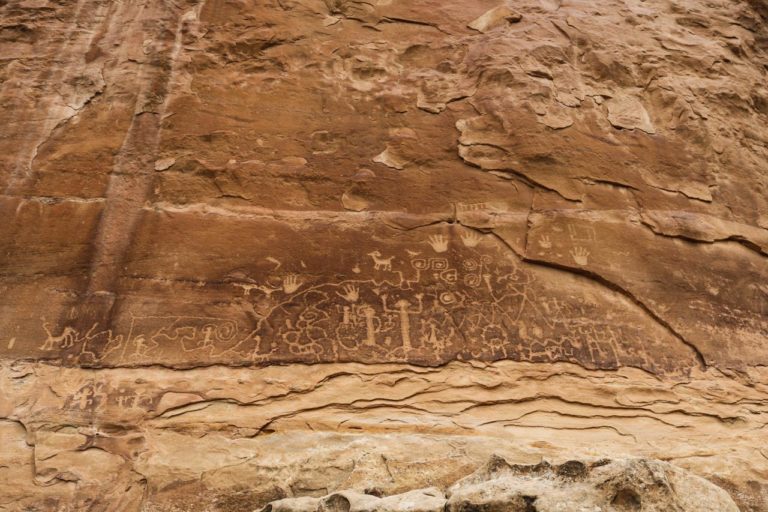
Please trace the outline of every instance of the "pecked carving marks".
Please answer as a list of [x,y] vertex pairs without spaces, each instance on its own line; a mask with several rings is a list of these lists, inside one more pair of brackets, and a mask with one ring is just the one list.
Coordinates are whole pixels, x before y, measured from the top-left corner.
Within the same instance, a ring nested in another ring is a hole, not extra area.
[[[765,262],[763,257],[735,242],[721,242],[708,247],[706,265],[694,256],[703,245],[669,237],[658,237],[645,227],[640,219],[615,211],[592,212],[566,211],[546,211],[531,215],[525,256],[524,260],[587,275],[621,292],[638,304],[649,316],[694,350],[702,364],[740,365],[746,355],[743,349],[748,346],[763,357],[759,342],[768,332],[763,313],[765,306],[756,284],[765,279]],[[659,267],[654,272],[656,280],[641,279],[624,271],[625,264],[639,272],[650,262],[663,261],[670,254],[677,254],[680,261],[688,261],[684,266]],[[737,326],[734,342],[723,345],[721,336],[726,325]],[[731,272],[736,260],[739,264],[741,279],[734,282],[723,278]],[[578,242],[579,252],[568,249]],[[618,247],[639,247],[631,252]],[[707,319],[697,313],[707,311]],[[624,265],[617,265],[615,261],[623,261]]]
[[[404,362],[434,366],[457,360],[569,361],[595,368],[635,366],[661,372],[687,372],[696,365],[695,359],[673,336],[658,325],[649,324],[645,314],[616,292],[576,277],[564,279],[559,272],[528,266],[492,236],[457,225],[435,225],[396,233],[385,227],[349,232],[352,242],[336,251],[314,252],[305,249],[320,243],[321,232],[288,227],[277,221],[260,221],[261,239],[238,239],[240,257],[223,256],[232,270],[214,280],[197,278],[195,251],[184,246],[197,243],[178,230],[160,227],[183,221],[184,216],[159,216],[157,229],[169,235],[163,243],[152,247],[152,254],[132,253],[128,270],[119,283],[125,290],[152,289],[153,300],[134,300],[131,293],[125,294],[109,328],[96,321],[83,327],[79,315],[58,325],[43,318],[41,337],[35,346],[15,346],[14,351],[30,350],[36,357],[59,358],[65,363],[95,366],[168,364],[181,367],[202,364],[269,364],[289,362]],[[165,280],[145,278],[148,268],[167,258],[174,261],[182,255],[194,256]],[[193,294],[217,295],[218,308],[194,307],[173,297],[180,290]],[[463,208],[460,216],[479,221],[480,211]],[[236,236],[241,219],[233,218],[230,230],[220,231]],[[279,248],[269,243],[277,236],[284,240]],[[575,252],[575,258],[590,258],[586,253]],[[252,219],[242,225],[253,230]]]
[[[768,295],[760,286],[764,270],[761,257],[751,251],[734,252],[735,243],[691,244],[668,237],[657,237],[635,219],[619,211],[569,210],[531,213],[526,227],[526,212],[508,211],[502,203],[470,201],[456,205],[453,214],[415,215],[327,212],[313,224],[344,226],[345,239],[333,242],[323,238],[323,230],[308,228],[308,215],[188,209],[143,210],[142,232],[115,283],[120,303],[106,322],[95,319],[93,304],[74,294],[54,294],[45,315],[20,324],[32,337],[10,327],[0,347],[8,353],[90,366],[141,366],[161,364],[182,368],[202,364],[266,365],[289,362],[405,362],[435,366],[454,360],[568,361],[596,368],[634,366],[660,372],[685,372],[696,366],[738,363],[748,346],[753,360],[762,358]],[[722,271],[692,273],[689,268],[670,269],[664,280],[676,292],[624,274],[615,262],[630,259],[634,266],[678,254],[694,262],[701,247],[723,253],[713,265],[722,265]],[[627,245],[629,233],[655,251],[643,258],[634,253],[614,252]],[[735,257],[744,262],[739,283],[723,281]],[[716,344],[730,326],[737,326],[738,344],[723,347]],[[205,242],[205,235],[216,232],[217,244]],[[221,261],[221,268],[211,267],[209,261]],[[158,276],[155,268],[169,269]]]
[[[651,320],[659,324],[680,342],[690,348],[694,354],[696,360],[701,368],[707,369],[707,361],[700,349],[693,343],[687,340],[670,325],[668,321],[661,317],[641,300],[629,291],[597,273],[584,269],[588,264],[589,253],[584,247],[577,247],[570,250],[569,254],[575,264],[559,264],[525,256],[522,260],[529,263],[544,265],[556,269],[575,273],[589,278],[612,290],[621,294],[629,299],[648,315]],[[548,243],[546,237],[542,243],[546,245]]]

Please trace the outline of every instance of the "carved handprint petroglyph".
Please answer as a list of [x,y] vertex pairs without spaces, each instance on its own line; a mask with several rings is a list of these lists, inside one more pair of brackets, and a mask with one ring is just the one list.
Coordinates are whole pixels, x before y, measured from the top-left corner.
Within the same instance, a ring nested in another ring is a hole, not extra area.
[[355,303],[359,298],[359,287],[352,285],[345,285],[343,288],[344,293],[336,292],[339,296],[351,303]]
[[550,237],[547,235],[543,235],[538,241],[538,245],[543,249],[549,249],[552,247],[552,243]]
[[476,247],[482,240],[482,236],[475,232],[471,232],[460,237],[464,245],[471,248]]
[[440,253],[446,252],[448,249],[448,242],[447,238],[443,235],[431,235],[428,242],[431,246],[435,252]]
[[288,274],[284,279],[282,283],[283,291],[287,294],[291,294],[295,292],[299,289],[302,284],[300,280],[298,275],[294,274]]
[[585,248],[581,247],[572,248],[569,252],[576,264],[581,265],[579,266],[584,266],[588,265],[588,260],[590,253]]
[[392,261],[395,257],[393,256],[386,258],[382,258],[382,254],[377,250],[367,254],[374,260],[374,270],[381,270],[392,271]]

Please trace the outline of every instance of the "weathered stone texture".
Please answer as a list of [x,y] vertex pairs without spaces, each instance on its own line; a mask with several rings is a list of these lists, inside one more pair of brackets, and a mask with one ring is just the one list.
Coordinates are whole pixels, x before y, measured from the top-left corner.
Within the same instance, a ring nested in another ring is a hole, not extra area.
[[584,462],[573,460],[554,466],[546,462],[533,465],[511,465],[501,457],[493,456],[485,465],[449,488],[446,495],[436,488],[428,488],[382,498],[376,495],[376,488],[364,493],[349,490],[338,492],[319,498],[287,498],[274,501],[264,508],[263,512],[463,512],[482,510],[501,510],[511,512],[576,512],[610,510],[614,511],[683,512],[737,512],[738,508],[726,492],[705,480],[663,463],[638,459],[614,461],[604,459]]
[[0,510],[254,510],[274,500],[370,489],[389,495],[435,486],[441,492],[498,453],[514,464],[601,459],[663,459],[723,487],[742,511],[768,511],[768,4],[763,0],[372,0],[0,0]]

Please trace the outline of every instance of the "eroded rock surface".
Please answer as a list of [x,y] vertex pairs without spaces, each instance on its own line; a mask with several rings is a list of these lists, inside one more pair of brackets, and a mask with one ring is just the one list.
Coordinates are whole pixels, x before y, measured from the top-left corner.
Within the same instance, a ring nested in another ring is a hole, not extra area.
[[204,0],[162,1],[8,0],[0,2],[0,442],[0,507],[9,510],[251,510],[275,499],[325,495],[367,483],[388,495],[429,487],[445,489],[498,452],[513,464],[595,458],[667,460],[724,488],[743,511],[768,511],[768,373],[768,8],[764,0],[520,0]]
[[476,472],[464,478],[449,488],[446,495],[434,487],[382,498],[371,494],[375,489],[365,493],[350,490],[338,492],[319,498],[291,498],[278,500],[266,506],[262,512],[461,512],[493,510],[524,512],[646,511],[653,512],[738,512],[738,508],[726,492],[703,479],[664,463],[639,459],[615,461],[605,460],[586,462],[574,460],[555,466],[545,462],[535,465],[511,465],[501,457],[495,456]]

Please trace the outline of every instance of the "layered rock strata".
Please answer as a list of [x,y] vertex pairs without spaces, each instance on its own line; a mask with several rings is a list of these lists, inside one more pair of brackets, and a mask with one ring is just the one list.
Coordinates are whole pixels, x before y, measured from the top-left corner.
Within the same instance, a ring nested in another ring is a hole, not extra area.
[[320,496],[375,484],[386,496],[430,486],[444,490],[498,453],[513,464],[641,457],[669,461],[725,489],[741,511],[768,511],[768,86],[768,7],[763,0],[524,0],[506,3],[495,0],[125,0],[0,0],[0,447],[0,507],[9,510],[254,510],[275,499]]

